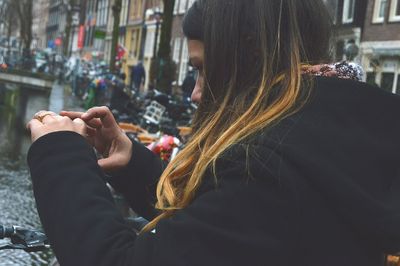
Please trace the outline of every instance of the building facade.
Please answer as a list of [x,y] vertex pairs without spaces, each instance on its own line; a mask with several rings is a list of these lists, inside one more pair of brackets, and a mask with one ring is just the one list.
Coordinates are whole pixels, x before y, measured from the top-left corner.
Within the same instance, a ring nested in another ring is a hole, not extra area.
[[[126,31],[128,19],[128,12],[129,8],[130,0],[122,0],[121,5],[120,16],[119,31],[119,35],[116,50],[119,47],[125,48]],[[109,63],[111,59],[112,41],[114,25],[114,17],[112,9],[115,0],[111,0],[111,4],[109,7],[109,21],[107,27],[106,32],[105,53],[106,61]],[[117,67],[121,67],[123,66],[119,66]]]
[[367,82],[376,84],[380,86],[385,90],[400,94],[400,0],[369,0],[368,5],[361,47],[362,60],[362,64],[367,73],[366,78]]
[[102,34],[96,31],[96,26],[98,18],[97,12],[99,0],[86,0],[85,6],[84,19],[84,24],[83,22],[84,30],[84,35],[83,48],[81,53],[82,57],[86,60],[92,60],[93,56],[93,52],[96,56],[96,52],[94,48],[95,37],[98,38],[106,38]]
[[69,46],[70,55],[75,56],[81,56],[82,51],[84,44],[85,31],[86,11],[87,0],[75,0],[75,5],[71,6],[72,18],[70,38],[69,41],[70,41]]
[[32,32],[33,38],[32,42],[31,49],[36,50],[44,50],[47,46],[47,33],[46,29],[49,17],[50,0],[38,0],[33,2],[33,8],[32,13],[33,11]]
[[96,18],[95,27],[95,34],[93,42],[93,49],[98,52],[104,54],[104,58],[108,58],[105,55],[105,50],[108,24],[110,23],[110,6],[113,2],[110,0],[98,0],[97,3],[97,9],[94,16]]
[[145,30],[144,25],[145,14],[146,0],[131,0],[128,10],[128,17],[127,21],[126,30],[125,44],[126,52],[124,60],[123,69],[127,76],[127,84],[131,84],[131,79],[130,74],[134,65],[136,65],[139,61],[143,59],[143,42],[145,34]]
[[365,19],[368,1],[364,0],[324,0],[324,1],[328,8],[334,25],[334,36],[331,49],[332,51],[332,60],[337,61],[348,60],[360,63],[361,59],[358,48],[361,42]]
[[184,15],[194,2],[194,0],[175,0],[174,15],[172,35],[172,58],[176,65],[177,66],[176,71],[175,88],[180,87],[189,69],[189,62],[187,42],[183,33],[182,28],[182,23]]
[[[161,28],[163,8],[163,4],[162,0],[148,0],[144,3],[146,4],[145,10],[144,27],[143,37],[144,35],[144,44],[142,52],[143,54],[142,61],[146,70],[147,76],[148,77],[150,72],[151,60],[156,56],[153,51],[158,51],[158,48],[160,40]],[[149,78],[146,78],[145,88],[147,88],[149,84]]]
[[0,56],[8,60],[11,58],[15,58],[19,55],[20,51],[20,35],[19,26],[16,19],[16,14],[13,13],[12,10],[8,9],[6,0],[0,0]]
[[61,54],[64,48],[64,45],[70,45],[65,43],[66,14],[68,10],[68,5],[62,0],[50,0],[49,7],[49,12],[47,25],[46,30],[47,42],[47,46],[51,48],[56,52]]

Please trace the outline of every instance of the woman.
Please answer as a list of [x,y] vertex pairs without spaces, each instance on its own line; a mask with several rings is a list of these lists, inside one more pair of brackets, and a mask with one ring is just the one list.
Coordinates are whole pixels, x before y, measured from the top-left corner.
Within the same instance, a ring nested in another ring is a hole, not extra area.
[[[200,72],[192,97],[199,105],[194,124],[194,133],[189,143],[164,170],[160,161],[138,143],[131,143],[118,128],[108,109],[98,106],[84,113],[63,112],[61,116],[46,112],[39,114],[28,125],[34,142],[28,154],[37,206],[43,225],[61,265],[302,265],[311,266],[332,265],[370,266],[383,265],[384,253],[400,251],[400,171],[398,160],[400,153],[400,124],[396,116],[400,111],[400,98],[377,88],[356,81],[302,75],[304,66],[323,63],[328,53],[330,24],[321,0],[272,0],[201,0],[196,2],[185,17],[183,28],[187,37],[191,64]],[[116,209],[103,179],[103,170],[111,175],[110,184],[124,194],[135,211],[152,221],[138,237],[130,230]],[[91,144],[105,157],[97,162]]]

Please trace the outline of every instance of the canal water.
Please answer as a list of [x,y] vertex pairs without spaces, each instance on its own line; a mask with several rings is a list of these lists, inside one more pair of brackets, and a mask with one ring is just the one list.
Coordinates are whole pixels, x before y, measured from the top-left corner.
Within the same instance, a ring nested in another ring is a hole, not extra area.
[[[31,143],[29,135],[24,126],[37,110],[50,108],[56,111],[62,108],[63,90],[61,87],[51,93],[48,91],[22,87],[14,84],[0,83],[0,224],[7,225],[16,225],[28,228],[37,229],[41,228],[40,221],[37,213],[32,191],[32,187],[26,160],[27,152]],[[9,250],[0,250],[0,266],[21,265],[47,265],[52,257],[51,251],[32,253],[29,254],[23,251]],[[8,241],[0,240],[0,246],[3,246]]]

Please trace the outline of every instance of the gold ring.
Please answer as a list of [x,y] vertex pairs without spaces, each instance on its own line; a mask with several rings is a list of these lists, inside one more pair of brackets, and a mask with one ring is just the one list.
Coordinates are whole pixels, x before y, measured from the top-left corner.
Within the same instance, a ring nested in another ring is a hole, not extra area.
[[36,113],[33,118],[41,122],[43,122],[43,120],[46,116],[51,115],[55,115],[55,113],[48,111],[41,111],[37,113]]

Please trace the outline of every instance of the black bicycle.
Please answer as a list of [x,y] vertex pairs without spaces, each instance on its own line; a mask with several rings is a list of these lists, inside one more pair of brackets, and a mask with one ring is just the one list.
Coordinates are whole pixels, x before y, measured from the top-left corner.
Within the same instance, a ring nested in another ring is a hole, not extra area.
[[6,226],[0,225],[0,239],[10,239],[10,243],[7,243],[1,246],[0,245],[0,250],[11,249],[17,250],[15,249],[23,250],[27,252],[36,252],[45,250],[51,247],[46,236],[43,232],[39,230],[35,230],[27,229],[17,226],[12,226],[8,227]]
[[[0,239],[9,239],[10,242],[0,246],[0,250],[10,249],[19,250],[23,250],[27,252],[34,252],[43,251],[50,248],[50,244],[46,236],[42,231],[34,229],[27,229],[17,226],[8,226],[0,225]],[[149,221],[141,217],[129,217],[124,219],[129,226],[134,232],[138,234],[142,229]]]
[[[0,246],[0,250],[10,249],[19,250],[23,250],[27,252],[34,252],[43,251],[51,247],[46,236],[42,231],[38,230],[25,229],[17,226],[12,226],[8,227],[6,226],[0,225],[0,239],[10,239],[11,243],[8,243],[2,246]],[[147,220],[141,217],[137,217],[133,218],[125,218],[130,227],[138,234],[141,230],[148,222]],[[400,266],[400,253],[396,254],[390,255],[385,256],[385,266]],[[55,266],[59,265],[55,257],[49,265]]]

